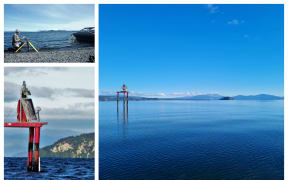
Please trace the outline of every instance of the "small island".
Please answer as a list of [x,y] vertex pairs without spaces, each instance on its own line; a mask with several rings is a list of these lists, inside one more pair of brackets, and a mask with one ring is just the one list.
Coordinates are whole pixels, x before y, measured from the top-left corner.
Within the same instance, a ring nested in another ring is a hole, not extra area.
[[227,96],[225,97],[223,97],[218,100],[233,100],[233,97]]

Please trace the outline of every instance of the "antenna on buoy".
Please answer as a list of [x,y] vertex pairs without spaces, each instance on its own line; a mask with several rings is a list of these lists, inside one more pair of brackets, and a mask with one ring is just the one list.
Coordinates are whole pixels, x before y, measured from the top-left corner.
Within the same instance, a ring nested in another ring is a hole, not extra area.
[[40,113],[38,113],[42,110],[41,109],[40,107],[36,107],[36,111],[38,122],[40,122]]

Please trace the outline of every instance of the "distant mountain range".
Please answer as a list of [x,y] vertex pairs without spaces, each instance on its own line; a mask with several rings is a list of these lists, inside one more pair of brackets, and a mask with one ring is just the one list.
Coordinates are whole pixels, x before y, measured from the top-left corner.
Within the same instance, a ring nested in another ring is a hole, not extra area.
[[244,96],[242,95],[234,96],[233,99],[238,100],[281,100],[285,98],[283,97],[276,96],[272,95],[264,94],[260,94],[258,95],[254,95]]
[[78,136],[72,136],[64,138],[63,138],[59,140],[53,144],[42,148],[40,150],[40,157],[50,157],[71,158],[94,158],[95,150],[95,148],[94,143],[95,145],[94,137],[94,133],[89,133],[85,134],[82,134]]
[[187,96],[178,98],[174,98],[172,99],[183,100],[218,100],[222,98],[224,96],[222,96],[218,94],[206,94],[204,95],[199,95],[191,96]]
[[[228,96],[224,96],[217,94],[202,94],[204,95],[187,96],[183,97],[171,98],[148,98],[144,97],[132,96],[129,97],[129,101],[136,101],[155,100],[281,100],[285,98],[283,97],[266,94],[250,95],[247,96],[241,95],[239,95],[230,97]],[[116,101],[116,96],[110,95],[108,96],[104,95],[100,95],[99,97],[99,101]],[[120,102],[121,101],[123,100],[123,96],[119,97]]]

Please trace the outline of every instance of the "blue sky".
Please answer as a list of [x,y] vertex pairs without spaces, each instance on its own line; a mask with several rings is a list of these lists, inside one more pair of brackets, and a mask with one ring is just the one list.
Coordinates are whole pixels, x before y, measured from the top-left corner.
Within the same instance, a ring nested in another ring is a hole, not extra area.
[[94,26],[94,5],[90,4],[29,4],[4,4],[4,31],[15,31],[15,29],[19,29],[22,31],[28,31],[51,30],[79,30],[85,27]]
[[[49,122],[47,123],[49,124],[41,128],[41,142],[40,147],[52,144],[61,138],[74,135],[78,135],[83,133],[94,132],[94,88],[95,84],[94,73],[94,68],[90,67],[75,68],[55,67],[5,67],[4,101],[4,122],[15,122],[17,115],[16,109],[18,100],[20,95],[20,88],[24,80],[26,81],[27,87],[31,92],[31,97],[33,101],[34,107],[41,106],[40,117],[41,121]],[[5,128],[4,138],[5,156],[17,156],[19,153],[25,156],[27,155],[28,129],[16,128]]]
[[111,94],[120,88],[124,81],[133,95],[138,95],[156,97],[166,97],[213,93],[218,93],[222,95],[247,95],[265,93],[283,96],[284,80],[284,12],[283,5],[100,5],[99,34],[99,49],[100,94]]

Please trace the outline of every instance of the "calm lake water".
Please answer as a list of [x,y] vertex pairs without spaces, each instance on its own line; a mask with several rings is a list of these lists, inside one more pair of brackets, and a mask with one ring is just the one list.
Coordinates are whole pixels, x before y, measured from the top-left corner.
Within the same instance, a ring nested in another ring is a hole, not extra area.
[[40,168],[41,172],[37,173],[31,172],[27,172],[26,168],[27,162],[27,158],[9,158],[5,157],[4,162],[4,171],[5,169],[4,179],[12,179],[10,180],[19,179],[51,179],[55,180],[68,179],[75,179],[94,180],[94,159],[83,159],[61,158],[41,158],[41,164]]
[[119,116],[117,116],[116,102],[100,102],[99,143],[99,174],[101,180],[211,180],[265,179],[270,180],[284,179],[284,129],[283,100],[275,101],[243,101],[239,100],[225,101],[216,100],[214,101],[129,101],[128,119],[127,112],[123,115],[123,106],[121,101],[119,108]]
[[[76,32],[77,31],[41,31],[39,32],[23,32],[18,36],[29,38],[31,42],[36,48],[40,50],[59,49],[75,48],[84,47],[88,47],[94,45],[88,44],[82,44],[76,43],[73,41],[73,37],[71,37],[72,34]],[[7,49],[12,47],[12,37],[14,33],[15,32],[5,32],[4,35],[4,49],[7,50]]]

